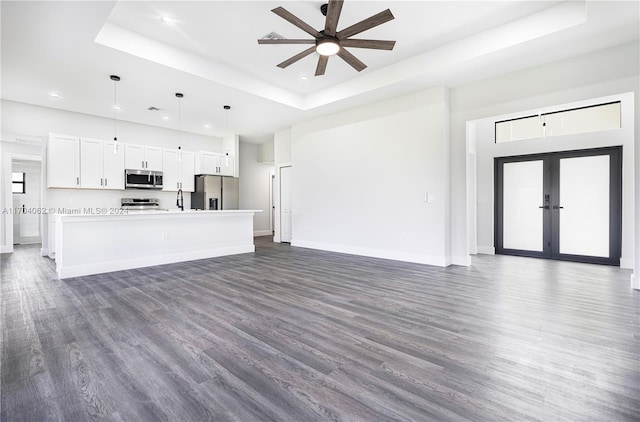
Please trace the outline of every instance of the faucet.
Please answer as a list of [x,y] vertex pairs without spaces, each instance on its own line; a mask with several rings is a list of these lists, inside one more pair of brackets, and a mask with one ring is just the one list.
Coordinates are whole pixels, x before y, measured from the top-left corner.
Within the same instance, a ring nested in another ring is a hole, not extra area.
[[177,199],[176,204],[178,208],[182,211],[184,211],[184,205],[183,192],[181,188],[179,188],[177,194]]

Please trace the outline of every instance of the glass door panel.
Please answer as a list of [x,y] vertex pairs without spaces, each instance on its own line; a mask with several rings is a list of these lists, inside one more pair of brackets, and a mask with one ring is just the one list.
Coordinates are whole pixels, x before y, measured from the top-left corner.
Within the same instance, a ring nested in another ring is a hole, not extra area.
[[539,208],[543,199],[543,177],[544,167],[543,159],[542,160],[528,161],[504,163],[503,172],[503,248],[512,249],[543,252],[543,209]]
[[560,158],[559,163],[559,237],[559,252],[563,254],[602,257],[609,257],[610,183],[610,155],[602,155],[568,158]]
[[557,259],[615,265],[619,265],[621,252],[622,192],[622,149],[618,147],[550,153],[522,156],[495,158],[495,247],[496,253]]

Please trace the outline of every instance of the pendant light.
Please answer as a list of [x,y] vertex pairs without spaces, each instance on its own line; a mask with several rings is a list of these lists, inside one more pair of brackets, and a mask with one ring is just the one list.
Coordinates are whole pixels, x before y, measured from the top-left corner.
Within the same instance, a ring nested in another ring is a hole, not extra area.
[[117,112],[120,108],[117,102],[117,84],[120,80],[120,77],[116,75],[110,75],[110,79],[113,81],[114,89],[114,101],[113,105],[114,113],[114,139],[113,137],[114,145],[114,154],[117,154],[117,148],[118,150],[117,141]]
[[175,93],[176,98],[177,96],[178,106],[178,161],[182,161],[181,148],[180,141],[181,119],[181,99],[185,96],[181,93]]

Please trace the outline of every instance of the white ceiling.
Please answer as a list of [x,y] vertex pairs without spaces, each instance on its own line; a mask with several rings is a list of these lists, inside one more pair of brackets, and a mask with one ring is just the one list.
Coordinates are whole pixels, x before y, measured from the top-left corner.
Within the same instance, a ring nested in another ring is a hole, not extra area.
[[[316,53],[282,70],[275,65],[308,47],[297,45],[288,46],[258,45],[256,40],[273,31],[289,38],[310,38],[306,33],[269,11],[281,5],[314,27],[322,30],[324,19],[319,10],[322,1],[133,1],[108,2],[2,1],[2,98],[113,118],[113,83],[109,78],[110,73],[122,76],[118,88],[119,119],[162,127],[177,128],[177,92],[185,93],[181,105],[181,129],[219,137],[234,132],[250,143],[271,139],[273,132],[305,119],[331,114],[355,106],[440,84],[452,87],[493,76],[613,46],[640,38],[639,2],[493,1],[345,1],[338,28],[343,28],[390,7],[395,19],[353,38],[397,40],[394,51],[350,49],[368,68],[359,73],[337,57],[330,58],[325,76],[313,77],[317,59]],[[176,21],[166,25],[160,17],[169,15]],[[148,106],[160,107],[160,112],[147,111]],[[60,99],[51,98],[50,92],[60,93]],[[228,113],[223,110],[225,103],[233,107]]]

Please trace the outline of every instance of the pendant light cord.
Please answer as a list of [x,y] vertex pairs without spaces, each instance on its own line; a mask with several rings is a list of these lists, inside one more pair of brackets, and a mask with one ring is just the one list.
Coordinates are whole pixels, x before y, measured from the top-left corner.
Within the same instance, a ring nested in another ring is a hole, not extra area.
[[117,142],[117,91],[117,81],[114,80],[114,131],[114,142]]
[[117,101],[117,82],[120,81],[120,77],[116,75],[110,75],[110,79],[113,81],[114,87],[114,101],[113,105],[114,111],[114,139],[113,137],[114,154],[118,154],[117,133],[117,114],[119,107]]

